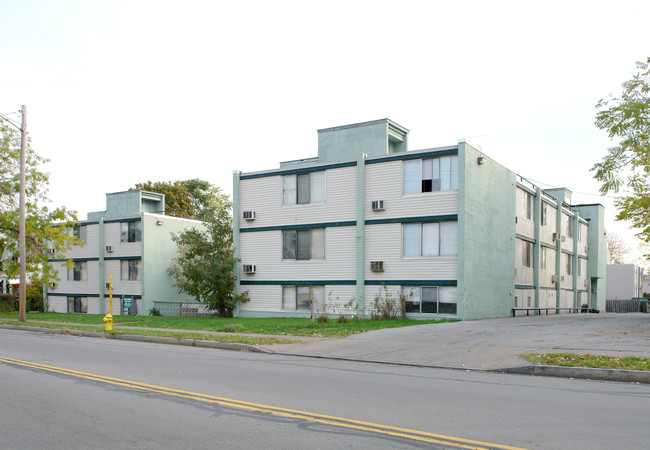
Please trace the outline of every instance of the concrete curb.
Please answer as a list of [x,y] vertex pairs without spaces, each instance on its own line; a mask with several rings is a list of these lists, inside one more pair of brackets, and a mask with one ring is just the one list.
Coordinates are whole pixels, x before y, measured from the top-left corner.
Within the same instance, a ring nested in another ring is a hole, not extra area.
[[169,337],[146,336],[122,334],[114,334],[102,332],[94,332],[78,330],[59,329],[25,326],[19,326],[0,324],[0,328],[41,332],[52,334],[59,334],[119,340],[145,342],[172,345],[192,346],[206,348],[212,348],[228,350],[253,352],[262,353],[274,353],[268,350],[258,347],[254,345],[238,343],[227,343],[223,342],[189,339],[180,339]]
[[190,339],[180,339],[168,337],[145,336],[74,330],[0,324],[0,328],[87,337],[155,343],[159,344],[188,346],[281,355],[336,360],[407,366],[490,373],[498,373],[531,375],[570,378],[650,384],[650,371],[640,371],[621,369],[611,369],[576,367],[550,366],[535,365],[500,369],[482,369],[466,367],[457,367],[426,364],[408,363],[317,355],[297,354],[297,353],[274,351],[248,344],[230,343]]
[[499,370],[499,372],[506,373],[535,375],[596,380],[626,382],[633,382],[637,383],[650,384],[650,371],[633,370],[579,367],[553,366],[536,365]]
[[429,368],[472,372],[513,374],[547,376],[595,380],[625,382],[633,382],[646,384],[650,384],[650,371],[640,371],[621,369],[607,369],[578,367],[544,366],[540,365],[519,367],[503,369],[490,369],[448,366],[425,364],[396,362],[377,360],[366,360],[362,359],[330,356],[301,354],[286,352],[273,352],[271,353],[282,355],[346,361],[362,362],[379,364]]

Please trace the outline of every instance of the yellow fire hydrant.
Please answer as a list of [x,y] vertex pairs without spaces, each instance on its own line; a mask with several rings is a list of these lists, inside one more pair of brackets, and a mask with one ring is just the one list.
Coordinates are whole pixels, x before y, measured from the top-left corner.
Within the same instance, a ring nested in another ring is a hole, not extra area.
[[113,312],[112,289],[112,274],[109,274],[109,291],[110,309],[110,313],[105,315],[104,319],[103,317],[103,321],[105,324],[105,331],[112,331],[113,329]]
[[113,329],[113,318],[112,314],[107,314],[103,319],[104,324],[105,322],[105,331],[112,331]]

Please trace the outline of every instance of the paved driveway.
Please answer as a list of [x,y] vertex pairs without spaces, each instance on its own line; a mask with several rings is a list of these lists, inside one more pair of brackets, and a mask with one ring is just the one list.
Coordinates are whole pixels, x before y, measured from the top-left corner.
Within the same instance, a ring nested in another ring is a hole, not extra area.
[[267,345],[263,347],[276,352],[360,360],[413,364],[429,366],[482,369],[504,369],[529,365],[526,361],[516,355],[531,352],[566,352],[650,357],[650,314],[636,313],[620,314],[602,313],[598,314],[578,314],[491,319],[416,326],[375,331],[340,339],[325,339],[304,344]]

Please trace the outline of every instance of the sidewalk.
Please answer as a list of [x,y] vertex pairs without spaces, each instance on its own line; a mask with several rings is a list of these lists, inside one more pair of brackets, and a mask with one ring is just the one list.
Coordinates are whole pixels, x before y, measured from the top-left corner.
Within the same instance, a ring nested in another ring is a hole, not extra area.
[[[650,314],[637,313],[619,314],[607,314],[603,313],[521,317],[422,325],[378,330],[342,338],[321,338],[298,336],[268,336],[289,340],[287,344],[261,345],[231,344],[199,340],[106,334],[102,332],[103,325],[98,325],[98,332],[69,331],[68,334],[134,340],[167,344],[189,345],[300,356],[443,368],[533,374],[650,383],[650,371],[641,371],[534,366],[517,355],[526,353],[568,352],[618,356],[636,356],[650,358]],[[165,331],[232,335],[232,333],[161,329]],[[126,325],[114,325],[118,329],[143,329]],[[64,332],[60,330],[40,329],[49,332]],[[25,329],[25,327],[2,326],[6,327]]]
[[619,356],[636,356],[650,358],[650,314],[635,313],[623,314],[607,314],[603,313],[521,317],[458,322],[379,330],[340,339],[325,339],[304,344],[268,345],[262,347],[275,353],[384,363],[446,368],[536,374],[650,383],[650,372],[609,369],[596,369],[535,366],[517,355],[527,353],[563,352]]

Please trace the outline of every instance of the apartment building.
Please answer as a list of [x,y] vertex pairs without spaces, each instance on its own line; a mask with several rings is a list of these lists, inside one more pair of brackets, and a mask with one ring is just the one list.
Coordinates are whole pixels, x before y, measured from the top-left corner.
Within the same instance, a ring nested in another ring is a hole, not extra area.
[[574,311],[585,303],[595,310],[604,306],[605,256],[604,208],[600,205],[571,205],[571,192],[566,188],[541,190],[460,139],[457,145],[412,151],[407,150],[409,130],[387,119],[374,121],[318,130],[318,157],[280,163],[279,169],[248,173],[235,172],[233,190],[234,241],[239,262],[236,268],[236,292],[247,291],[251,301],[241,305],[235,314],[246,317],[280,316],[306,317],[312,304],[316,312],[370,314],[378,297],[403,298],[408,317],[419,318],[448,317],[467,319],[510,316],[515,308],[534,313],[548,307],[553,313]]
[[[73,232],[86,244],[74,248],[64,255],[51,254],[49,262],[57,267],[59,281],[45,288],[45,310],[53,312],[107,314],[110,308],[108,283],[112,279],[113,314],[147,315],[152,308],[168,304],[173,306],[171,310],[179,310],[181,304],[195,304],[195,300],[178,292],[167,272],[177,254],[177,247],[171,238],[172,233],[178,233],[190,228],[203,226],[200,221],[165,216],[165,194],[135,190],[106,194],[106,211],[88,213],[87,220],[77,223]],[[69,268],[68,260],[73,263]]]

